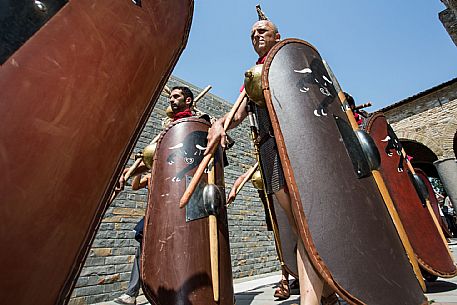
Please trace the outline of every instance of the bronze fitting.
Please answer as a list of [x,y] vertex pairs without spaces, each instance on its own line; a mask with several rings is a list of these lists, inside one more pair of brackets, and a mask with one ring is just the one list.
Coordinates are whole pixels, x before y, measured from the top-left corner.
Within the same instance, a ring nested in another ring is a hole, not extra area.
[[245,72],[244,84],[246,92],[249,98],[260,107],[265,107],[265,101],[262,88],[262,83],[261,81],[263,64],[259,64],[252,67]]
[[143,163],[150,169],[152,168],[153,160],[154,155],[155,155],[157,143],[153,143],[146,146],[143,150]]
[[256,171],[255,171],[251,178],[251,181],[254,187],[259,190],[263,190],[264,188],[263,182],[260,171],[258,170]]
[[166,109],[166,113],[167,117],[172,118],[174,117],[174,113],[172,107],[169,105]]

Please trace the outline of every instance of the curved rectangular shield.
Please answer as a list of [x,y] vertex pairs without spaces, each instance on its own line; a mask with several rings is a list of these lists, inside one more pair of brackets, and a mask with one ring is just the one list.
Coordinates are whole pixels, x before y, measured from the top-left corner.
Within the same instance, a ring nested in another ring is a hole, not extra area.
[[317,50],[307,42],[296,39],[286,39],[271,49],[263,68],[262,83],[287,184],[291,196],[294,215],[302,241],[315,268],[329,285],[350,304],[428,304],[398,234],[384,203],[378,187],[370,173],[369,167],[338,97],[337,92]]
[[[209,304],[233,305],[233,289],[227,217],[224,199],[226,195],[220,196],[219,209],[216,217],[217,225],[219,302],[214,301],[211,266],[209,227],[209,212],[205,206],[205,189],[209,185],[207,173],[203,177],[185,208],[179,208],[179,202],[203,157],[207,142],[207,133],[210,125],[207,121],[196,118],[187,118],[176,121],[163,132],[159,140],[152,170],[152,178],[149,186],[148,205],[145,220],[145,228],[142,251],[141,271],[143,283],[143,289],[148,300],[155,305],[180,304]],[[223,166],[223,158],[220,148],[215,155],[214,162],[210,167],[214,167],[215,179],[214,184],[224,193]]]
[[4,218],[0,225],[0,239],[5,246],[0,254],[0,260],[4,267],[0,276],[0,299],[20,305],[59,305],[67,303],[108,203],[112,190],[135,142],[173,68],[186,44],[193,12],[193,0],[141,1],[120,0],[106,1],[79,0],[71,1],[1,1],[0,31],[2,44],[0,76],[2,127],[0,131],[0,166],[2,173],[0,180],[0,213]]
[[404,157],[401,143],[397,136],[385,117],[383,113],[379,112],[372,115],[368,120],[366,125],[366,129],[373,139],[380,153],[381,159],[381,166],[379,170],[391,195],[393,202],[410,241],[413,250],[421,267],[432,274],[446,278],[454,277],[457,273],[457,269],[440,230],[435,223],[427,207],[430,203],[427,198],[421,198],[414,185],[415,182],[407,165],[408,160]]

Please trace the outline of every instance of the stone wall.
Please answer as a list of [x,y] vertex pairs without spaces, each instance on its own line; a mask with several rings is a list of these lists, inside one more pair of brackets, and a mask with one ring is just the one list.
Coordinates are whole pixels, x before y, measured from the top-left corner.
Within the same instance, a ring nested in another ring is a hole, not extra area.
[[457,78],[445,84],[437,87],[437,89],[430,89],[423,93],[388,107],[384,109],[385,114],[395,131],[398,137],[402,140],[411,140],[423,144],[434,152],[439,159],[454,157],[453,145],[453,141],[457,128]]
[[[72,295],[70,304],[75,305],[91,304],[99,302],[111,300],[123,293],[127,288],[135,252],[138,243],[134,240],[133,228],[144,214],[146,205],[147,193],[145,189],[133,192],[128,185],[125,191],[119,194],[106,213]],[[273,234],[266,229],[265,216],[262,204],[251,184],[248,182],[228,211],[233,277],[238,278],[256,275],[280,270],[275,249]],[[225,170],[225,178],[227,189],[231,187],[235,179],[255,163],[252,153],[253,148],[249,139],[249,128],[244,122],[240,127],[228,133],[236,140],[235,146],[227,153],[230,165]],[[167,96],[161,95],[132,153],[140,152],[161,130],[161,118],[165,117],[165,110],[168,105]],[[225,101],[209,93],[197,104],[197,108],[213,116],[219,117],[230,110],[231,105]],[[182,85],[189,86],[196,95],[202,90],[177,78],[172,77],[167,84],[170,88],[176,85]],[[130,159],[129,165],[134,162]]]
[[443,2],[446,6],[448,8],[439,13],[439,18],[448,33],[456,46],[457,46],[457,1],[455,0],[441,0],[441,2]]

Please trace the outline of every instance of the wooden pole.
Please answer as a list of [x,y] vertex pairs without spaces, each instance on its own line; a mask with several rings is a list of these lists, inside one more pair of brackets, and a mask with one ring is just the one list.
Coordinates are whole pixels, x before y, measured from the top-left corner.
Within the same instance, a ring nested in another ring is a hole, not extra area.
[[[216,141],[210,149],[208,154],[204,157],[196,171],[188,186],[186,191],[182,197],[180,201],[179,207],[182,208],[186,206],[189,201],[199,182],[203,174],[205,169],[208,165],[219,143]],[[246,93],[244,89],[243,89],[228,115],[225,120],[224,127],[225,132],[227,130],[233,119],[235,114],[242,103],[246,97]]]
[[357,105],[353,108],[355,109],[353,110],[357,110],[365,108],[372,106],[372,103],[370,102],[368,102],[363,104]]
[[211,91],[212,87],[211,85],[208,85],[205,89],[198,94],[196,98],[195,96],[193,103],[194,101],[194,106],[210,89]]
[[170,95],[171,91],[169,87],[166,85],[165,85],[163,90],[166,94]]
[[[211,273],[212,277],[213,295],[214,301],[217,302],[219,301],[219,271],[218,248],[217,218],[216,215],[210,214],[208,219],[209,223],[209,231],[210,253]],[[208,184],[215,184],[215,174],[214,157],[210,160],[213,165],[208,173],[208,181],[207,179]]]

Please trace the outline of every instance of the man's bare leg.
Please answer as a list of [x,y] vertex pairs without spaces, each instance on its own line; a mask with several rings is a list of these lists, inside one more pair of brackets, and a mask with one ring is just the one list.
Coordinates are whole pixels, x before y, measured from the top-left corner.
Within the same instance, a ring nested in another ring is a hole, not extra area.
[[287,217],[290,226],[294,233],[298,236],[298,234],[294,218],[292,213],[292,209],[290,195],[283,190],[285,189],[282,189],[277,192],[273,193],[278,201],[279,205],[281,206],[285,213]]
[[281,272],[282,270],[281,279],[282,280],[288,281],[289,279],[289,274],[284,266],[281,266]]
[[[322,293],[324,283],[323,280],[315,270],[310,260],[301,240],[299,238],[297,244],[297,266],[299,275],[300,291],[300,303],[303,305],[319,305]],[[289,194],[284,191],[284,188],[274,194],[275,195],[280,205],[286,213],[289,223],[292,229],[298,236],[298,232],[292,212],[291,201]]]
[[300,305],[319,305],[322,294],[324,284],[323,280],[320,276],[315,270],[301,241],[299,239],[297,249],[297,263],[299,275],[300,291]]

